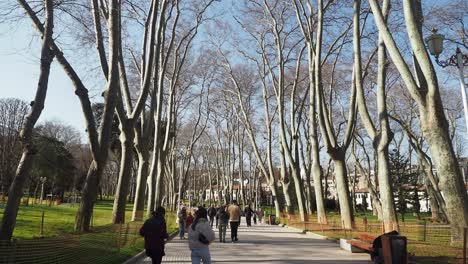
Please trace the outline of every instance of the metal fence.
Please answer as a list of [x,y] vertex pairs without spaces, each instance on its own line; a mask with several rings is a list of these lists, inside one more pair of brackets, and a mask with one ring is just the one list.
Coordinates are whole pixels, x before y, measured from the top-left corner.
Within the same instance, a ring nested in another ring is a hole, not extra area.
[[142,222],[132,222],[127,224],[123,224],[103,226],[95,228],[90,233],[72,234],[56,237],[37,239],[15,239],[11,241],[0,241],[0,263],[101,263],[121,263],[126,259],[142,249],[143,245],[143,241],[138,232]]
[[[17,216],[15,232],[12,241],[0,241],[0,263],[33,263],[37,264],[48,263],[121,263],[144,249],[144,240],[139,234],[139,230],[143,223],[140,221],[123,224],[111,224],[111,209],[96,211],[91,220],[91,231],[84,233],[73,232],[74,222],[77,209],[70,204],[63,204],[58,207],[47,204],[34,207],[28,207],[30,211],[20,211]],[[166,211],[166,220],[168,232],[173,232],[176,227],[175,212]],[[0,203],[0,213],[2,208]],[[51,210],[56,210],[52,214]]]

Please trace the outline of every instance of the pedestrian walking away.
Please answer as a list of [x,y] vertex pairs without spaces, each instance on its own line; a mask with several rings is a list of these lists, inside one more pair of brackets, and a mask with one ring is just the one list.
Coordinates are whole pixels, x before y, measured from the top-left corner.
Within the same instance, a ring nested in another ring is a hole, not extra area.
[[239,206],[238,205],[236,200],[233,200],[230,206],[228,207],[229,219],[231,230],[231,237],[232,243],[238,241],[238,228],[240,221],[241,214],[241,210]]
[[187,218],[187,210],[185,206],[182,206],[179,211],[177,217],[178,217],[179,231],[179,235],[180,239],[184,239],[185,237],[185,229]]
[[191,224],[193,223],[194,219],[192,215],[192,212],[189,212],[186,220],[185,228],[188,229]]
[[188,235],[189,243],[189,247],[191,251],[191,258],[192,264],[197,264],[201,263],[201,261],[205,264],[211,264],[211,257],[209,249],[209,245],[215,240],[215,234],[210,225],[207,218],[207,211],[204,207],[199,207],[195,214],[195,219],[193,223],[189,229]]
[[253,219],[255,226],[257,223],[257,215],[256,211],[253,211]]
[[244,209],[244,214],[246,218],[246,221],[247,227],[251,227],[251,221],[253,213],[253,211],[250,207],[250,205],[246,205],[248,206]]
[[222,206],[220,207],[216,207],[216,211],[215,222],[216,228],[218,228],[219,220],[219,211]]
[[257,214],[259,221],[259,223],[262,223],[263,213],[262,208],[260,208],[257,210]]
[[219,241],[223,243],[225,243],[227,226],[229,222],[229,214],[230,213],[226,212],[224,205],[219,208],[218,214],[217,214],[219,218],[219,227],[218,225],[219,233]]
[[212,204],[208,210],[208,214],[211,228],[212,226],[213,228],[214,219],[217,213],[216,209]]
[[144,225],[140,229],[140,235],[144,237],[144,243],[146,255],[152,259],[152,264],[160,264],[165,253],[164,249],[165,245],[165,241],[168,237],[164,215],[165,215],[165,209],[162,207],[158,207],[151,218],[145,221]]

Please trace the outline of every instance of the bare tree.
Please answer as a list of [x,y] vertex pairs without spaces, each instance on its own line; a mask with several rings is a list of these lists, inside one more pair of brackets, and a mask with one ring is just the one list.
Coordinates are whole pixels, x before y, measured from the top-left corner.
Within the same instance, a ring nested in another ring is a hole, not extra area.
[[47,92],[51,64],[54,58],[54,54],[50,47],[53,40],[53,29],[54,25],[53,0],[45,0],[44,3],[45,14],[44,31],[42,43],[39,81],[35,96],[35,100],[30,103],[31,109],[24,122],[20,134],[20,140],[22,148],[22,156],[16,171],[15,177],[9,189],[7,203],[3,213],[2,224],[0,228],[0,240],[11,240],[16,222],[17,212],[18,214],[20,200],[23,194],[23,188],[29,174],[35,152],[33,137],[33,129],[43,110]]
[[4,196],[14,177],[16,167],[21,157],[21,152],[19,138],[19,134],[29,108],[28,104],[24,101],[14,98],[2,98],[0,101],[0,191]]
[[[398,229],[398,223],[396,213],[394,206],[394,200],[389,169],[388,148],[393,136],[390,128],[386,103],[386,74],[388,65],[385,44],[380,33],[379,36],[378,47],[377,104],[378,129],[369,114],[369,109],[366,104],[366,100],[364,94],[363,79],[365,72],[363,72],[361,53],[361,29],[360,24],[361,0],[356,0],[354,3],[354,35],[353,39],[354,47],[354,65],[357,94],[357,101],[362,122],[372,141],[372,145],[377,156],[379,194],[382,207],[382,219],[384,223],[385,233]],[[383,14],[386,20],[388,16],[390,7],[390,1],[386,0],[383,3]]]
[[448,124],[444,112],[436,74],[423,42],[422,33],[422,1],[403,1],[403,8],[407,31],[413,55],[416,70],[414,75],[410,70],[395,42],[394,38],[385,23],[381,8],[376,0],[369,0],[374,16],[374,20],[380,32],[390,55],[396,67],[400,73],[408,90],[418,106],[420,123],[423,134],[428,142],[435,165],[441,180],[441,186],[447,205],[447,213],[451,224],[453,241],[460,240],[463,229],[468,223],[468,199],[461,173],[448,131]]

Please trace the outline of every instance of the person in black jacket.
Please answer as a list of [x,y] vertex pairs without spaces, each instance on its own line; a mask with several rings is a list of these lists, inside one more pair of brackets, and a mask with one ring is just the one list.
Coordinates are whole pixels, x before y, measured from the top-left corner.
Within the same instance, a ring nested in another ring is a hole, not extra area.
[[145,248],[147,256],[151,258],[153,264],[160,264],[164,255],[165,255],[164,249],[165,241],[168,237],[164,215],[165,215],[165,209],[162,207],[158,207],[155,212],[153,212],[152,217],[145,221],[144,225],[140,229],[140,235],[144,237],[145,243]]
[[211,227],[213,227],[214,219],[217,213],[217,212],[214,206],[212,204],[208,210],[208,214]]
[[246,205],[248,206],[244,209],[244,214],[246,218],[246,222],[248,227],[251,227],[251,220],[253,213],[253,211],[250,207],[250,205]]

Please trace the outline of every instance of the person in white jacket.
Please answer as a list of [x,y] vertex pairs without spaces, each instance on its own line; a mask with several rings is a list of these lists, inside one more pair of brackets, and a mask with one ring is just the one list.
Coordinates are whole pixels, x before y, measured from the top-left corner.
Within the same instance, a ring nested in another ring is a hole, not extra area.
[[191,251],[191,256],[192,264],[200,264],[202,260],[204,264],[211,264],[211,257],[209,249],[209,245],[215,240],[215,234],[211,227],[209,222],[207,218],[207,211],[204,207],[199,207],[195,214],[195,220],[189,228],[188,237],[189,243],[189,247]]

